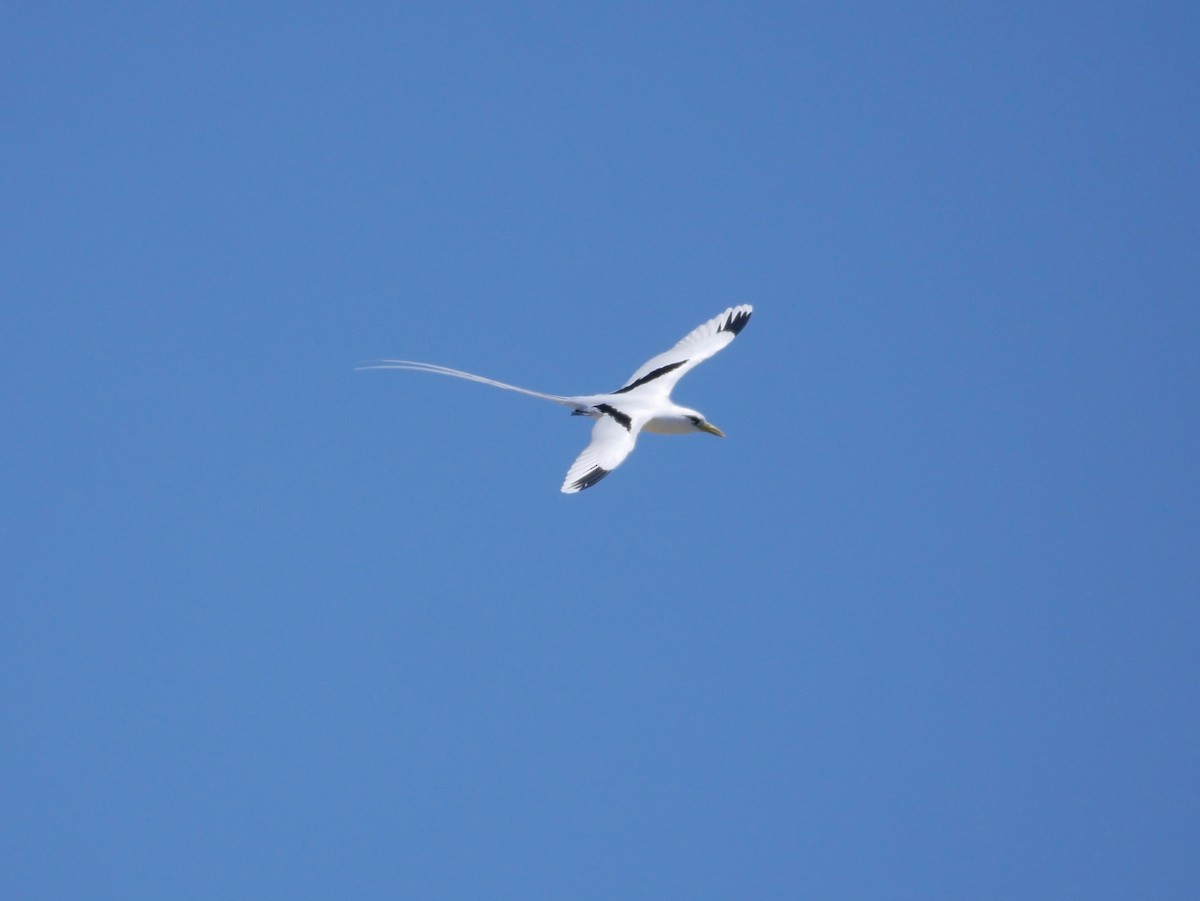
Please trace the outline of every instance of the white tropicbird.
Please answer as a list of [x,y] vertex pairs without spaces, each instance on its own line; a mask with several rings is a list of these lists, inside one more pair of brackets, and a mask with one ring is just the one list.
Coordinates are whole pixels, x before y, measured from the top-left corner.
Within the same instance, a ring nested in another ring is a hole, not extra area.
[[675,404],[670,398],[671,391],[682,376],[729,344],[750,320],[752,305],[741,305],[727,310],[693,330],[669,350],[654,356],[635,371],[621,387],[612,393],[576,396],[561,396],[529,390],[474,374],[434,364],[403,360],[383,360],[357,368],[409,370],[452,376],[544,399],[572,408],[572,415],[584,415],[596,419],[590,443],[576,459],[567,474],[561,488],[563,493],[575,493],[594,485],[621,464],[632,451],[640,431],[664,434],[685,434],[699,431],[724,438],[724,433],[705,419],[698,411]]

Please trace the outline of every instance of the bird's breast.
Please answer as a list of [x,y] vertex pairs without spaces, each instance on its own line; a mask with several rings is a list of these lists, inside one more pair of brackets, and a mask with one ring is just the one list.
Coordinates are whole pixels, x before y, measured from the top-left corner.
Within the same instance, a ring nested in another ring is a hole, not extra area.
[[697,431],[688,419],[678,416],[661,416],[649,419],[642,430],[658,434],[685,434]]

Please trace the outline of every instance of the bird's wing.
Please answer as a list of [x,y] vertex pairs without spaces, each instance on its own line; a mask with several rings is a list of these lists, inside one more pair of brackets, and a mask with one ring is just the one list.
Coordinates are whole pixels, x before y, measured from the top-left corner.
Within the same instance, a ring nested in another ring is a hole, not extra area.
[[575,493],[592,486],[622,463],[634,448],[638,433],[645,421],[633,419],[614,409],[602,414],[593,427],[590,444],[579,454],[568,472],[561,488],[562,493]]
[[615,394],[621,394],[635,391],[668,395],[681,377],[701,362],[707,359],[729,344],[748,322],[752,313],[752,305],[741,305],[727,310],[696,328],[670,349],[651,358],[638,369]]

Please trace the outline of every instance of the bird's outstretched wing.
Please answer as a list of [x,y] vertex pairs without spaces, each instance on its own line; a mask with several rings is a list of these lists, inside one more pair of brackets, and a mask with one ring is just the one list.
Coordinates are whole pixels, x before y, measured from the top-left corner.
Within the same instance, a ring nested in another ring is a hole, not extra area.
[[752,313],[752,305],[741,305],[727,310],[696,328],[670,349],[653,357],[645,363],[614,393],[621,394],[637,391],[667,396],[681,377],[701,362],[707,359],[729,344],[748,322]]
[[562,493],[575,493],[592,486],[622,463],[634,448],[639,431],[644,423],[614,411],[615,414],[603,413],[593,427],[591,441],[576,459],[568,472],[561,488]]

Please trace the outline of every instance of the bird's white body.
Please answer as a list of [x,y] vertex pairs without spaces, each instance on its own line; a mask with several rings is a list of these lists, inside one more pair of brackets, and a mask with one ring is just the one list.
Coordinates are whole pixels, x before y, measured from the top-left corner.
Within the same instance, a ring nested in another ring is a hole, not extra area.
[[595,418],[591,441],[570,468],[561,489],[565,493],[574,493],[592,486],[618,466],[634,448],[639,433],[643,431],[661,434],[685,434],[704,432],[724,437],[723,433],[696,411],[676,404],[670,398],[671,391],[682,376],[731,342],[749,320],[753,309],[749,304],[727,310],[695,329],[669,350],[648,360],[621,387],[612,393],[575,396],[553,395],[522,388],[474,374],[433,364],[402,360],[385,360],[359,368],[412,370],[452,376],[548,400],[571,408],[573,414]]

